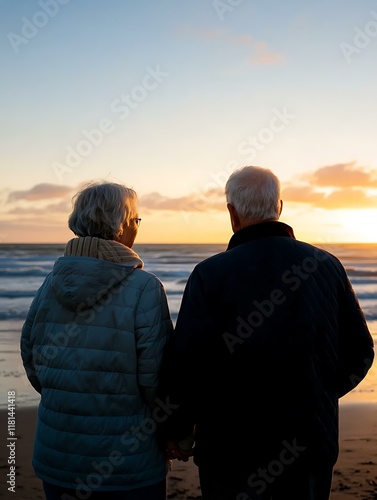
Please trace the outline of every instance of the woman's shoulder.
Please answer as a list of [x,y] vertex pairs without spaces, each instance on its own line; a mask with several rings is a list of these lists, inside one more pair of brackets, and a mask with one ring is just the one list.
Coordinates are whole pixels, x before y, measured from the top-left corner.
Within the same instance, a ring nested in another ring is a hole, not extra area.
[[154,288],[163,286],[161,281],[155,274],[140,268],[135,268],[132,273],[128,280],[130,284],[134,284],[135,286],[142,287]]

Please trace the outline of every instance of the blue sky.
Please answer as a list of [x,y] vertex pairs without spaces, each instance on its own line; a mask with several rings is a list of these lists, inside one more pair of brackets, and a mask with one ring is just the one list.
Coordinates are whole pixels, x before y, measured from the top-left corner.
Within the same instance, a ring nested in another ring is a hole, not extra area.
[[[279,176],[287,195],[282,219],[291,224],[303,239],[322,241],[377,241],[377,235],[369,230],[377,214],[374,182],[377,172],[375,145],[377,106],[376,100],[377,10],[376,1],[292,1],[264,0],[177,0],[128,2],[117,0],[1,0],[0,49],[4,76],[1,81],[1,198],[0,203],[1,241],[65,241],[69,235],[65,227],[72,194],[84,183],[99,178],[125,183],[138,191],[143,222],[140,241],[226,241],[231,234],[222,193],[225,176],[239,166],[255,164],[271,169]],[[316,185],[314,173],[326,167],[332,182]],[[359,179],[359,173],[367,173],[365,184],[342,185],[343,175]]]

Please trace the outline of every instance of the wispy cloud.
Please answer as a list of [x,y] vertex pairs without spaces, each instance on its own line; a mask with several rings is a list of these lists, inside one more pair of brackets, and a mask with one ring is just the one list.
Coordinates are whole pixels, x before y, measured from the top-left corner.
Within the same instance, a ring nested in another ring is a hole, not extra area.
[[284,54],[271,51],[267,46],[266,42],[255,42],[253,46],[253,50],[252,50],[250,62],[256,65],[279,65],[283,63],[285,59]]
[[[362,167],[357,167],[353,161],[349,163],[339,164],[319,168],[313,172],[304,176],[307,182],[302,183],[302,177],[294,179],[290,182],[283,184],[282,195],[284,202],[291,202],[309,205],[329,210],[346,209],[377,208],[377,194],[370,188],[377,188],[377,170],[368,170]],[[224,189],[219,187],[203,191],[194,192],[185,196],[174,198],[162,195],[156,192],[145,195],[140,198],[140,207],[149,210],[164,210],[196,212],[224,211],[226,206]]]
[[35,215],[57,214],[62,214],[69,213],[72,209],[70,201],[64,200],[56,203],[53,203],[43,207],[31,206],[33,207],[20,207],[18,206],[6,212],[9,214],[30,215],[36,216]]
[[[283,184],[282,195],[284,203],[297,203],[321,208],[329,210],[346,209],[377,208],[377,170],[363,168],[356,166],[354,162],[350,162],[321,167],[310,173],[292,180]],[[30,219],[34,216],[43,217],[50,213],[57,217],[69,214],[72,208],[71,201],[72,195],[83,187],[62,186],[58,184],[37,184],[28,190],[9,192],[7,204],[3,204],[3,213],[10,216],[25,215]],[[224,187],[214,187],[210,189],[197,190],[182,196],[176,197],[167,196],[158,192],[147,193],[139,196],[139,208],[147,212],[158,211],[185,212],[218,212],[226,210]],[[46,204],[43,200],[52,200],[50,204]]]
[[[3,214],[28,216],[29,219],[36,216],[40,217],[49,214],[53,214],[57,216],[60,214],[68,214],[72,209],[71,199],[73,194],[78,191],[78,187],[64,186],[56,184],[38,184],[28,190],[22,191],[14,191],[9,193],[7,203],[3,207]],[[170,197],[157,192],[148,193],[143,195],[139,195],[139,208],[145,211],[152,211],[156,210],[163,211],[202,212],[220,211],[225,209],[225,202],[224,189],[215,187],[214,188],[201,191],[196,191],[180,197]],[[52,198],[56,200],[52,203],[48,204],[42,202]]]
[[156,192],[147,194],[139,198],[139,204],[141,208],[152,210],[165,210],[180,211],[203,212],[225,210],[225,203],[224,190],[220,188],[213,188],[203,192],[195,192],[185,196],[173,198],[162,195]]
[[251,64],[256,65],[279,65],[285,62],[285,55],[280,52],[276,52],[270,49],[265,41],[256,40],[252,36],[248,35],[243,35],[238,37],[234,38],[233,42],[237,44],[242,45],[247,48],[249,53],[248,60]]
[[324,193],[314,191],[310,186],[301,186],[291,185],[282,189],[282,198],[284,202],[288,201],[300,203],[307,203],[316,204],[324,198]]
[[267,42],[263,40],[259,40],[248,34],[236,35],[229,31],[213,28],[202,28],[190,26],[181,26],[177,32],[180,36],[187,36],[205,40],[209,42],[217,41],[229,46],[233,45],[234,46],[242,47],[245,53],[246,51],[245,58],[249,65],[280,65],[284,63],[285,59],[285,54],[274,50],[270,48]]
[[368,195],[365,191],[358,188],[344,188],[342,189],[336,190],[331,193],[322,201],[321,206],[325,208],[333,209],[346,208],[377,208],[377,195]]
[[363,168],[355,166],[355,162],[348,163],[322,167],[308,175],[308,180],[312,183],[318,186],[329,187],[377,187],[377,171],[368,171]]
[[337,189],[329,193],[320,192],[315,190],[309,186],[305,186],[297,187],[291,186],[283,190],[282,197],[285,202],[294,202],[313,205],[316,207],[330,210],[339,209],[348,209],[377,208],[377,196],[368,195],[365,191],[359,188],[343,188]]
[[305,184],[292,182],[283,189],[282,196],[285,201],[314,205],[314,206],[331,210],[338,209],[348,209],[377,208],[377,194],[369,192],[377,187],[377,171],[355,166],[355,162],[349,162],[322,167],[309,174],[305,174],[302,179],[307,180]]
[[197,27],[190,25],[181,25],[176,29],[176,33],[178,36],[194,38],[208,40],[220,39],[224,37],[227,31],[221,29],[215,28]]
[[43,183],[33,186],[30,190],[17,191],[13,191],[8,194],[8,203],[20,200],[35,201],[56,198],[61,198],[71,193],[73,188],[69,186],[47,183]]

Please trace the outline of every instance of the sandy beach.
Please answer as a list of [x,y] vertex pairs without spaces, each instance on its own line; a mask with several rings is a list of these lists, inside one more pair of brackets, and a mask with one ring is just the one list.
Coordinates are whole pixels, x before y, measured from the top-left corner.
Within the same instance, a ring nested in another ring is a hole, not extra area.
[[[331,500],[340,500],[355,499],[370,500],[377,499],[377,403],[352,403],[341,405],[340,414],[340,454],[334,472]],[[36,414],[36,408],[16,409],[16,433],[17,439],[16,446],[15,493],[8,491],[7,476],[11,470],[7,462],[9,454],[6,437],[7,429],[7,415],[4,409],[0,411],[1,444],[0,465],[0,498],[18,500],[32,500],[44,499],[40,480],[34,476],[34,472],[31,464]],[[172,469],[168,476],[168,499],[200,499],[201,497],[196,466],[192,462],[186,463],[174,461]]]

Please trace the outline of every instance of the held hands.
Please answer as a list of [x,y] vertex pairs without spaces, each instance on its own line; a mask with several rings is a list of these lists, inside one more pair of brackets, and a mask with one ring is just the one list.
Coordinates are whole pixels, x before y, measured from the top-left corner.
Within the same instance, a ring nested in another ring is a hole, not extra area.
[[181,461],[187,462],[191,456],[193,456],[194,452],[193,451],[193,446],[192,448],[183,450],[176,441],[167,441],[166,444],[165,451],[165,455],[168,460],[178,459],[176,460]]

